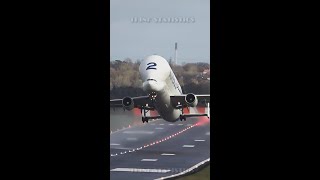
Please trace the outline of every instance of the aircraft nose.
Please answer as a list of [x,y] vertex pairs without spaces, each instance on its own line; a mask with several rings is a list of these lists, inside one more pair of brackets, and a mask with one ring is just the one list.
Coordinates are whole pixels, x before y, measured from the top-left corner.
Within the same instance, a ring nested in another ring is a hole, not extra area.
[[159,92],[160,91],[164,88],[164,84],[161,82],[157,82],[157,81],[153,79],[149,79],[143,83],[143,90],[147,92],[151,91],[155,92]]

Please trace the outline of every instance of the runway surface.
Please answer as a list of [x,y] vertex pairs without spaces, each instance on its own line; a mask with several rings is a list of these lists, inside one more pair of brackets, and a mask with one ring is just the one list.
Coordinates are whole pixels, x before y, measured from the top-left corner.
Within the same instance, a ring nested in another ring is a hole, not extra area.
[[210,159],[210,121],[205,117],[200,117],[198,118],[188,118],[187,121],[178,121],[174,123],[170,123],[163,120],[159,120],[135,126],[115,132],[110,135],[110,179],[114,180],[119,179],[128,179],[132,180],[136,179],[147,180],[171,176],[187,170],[202,162]]

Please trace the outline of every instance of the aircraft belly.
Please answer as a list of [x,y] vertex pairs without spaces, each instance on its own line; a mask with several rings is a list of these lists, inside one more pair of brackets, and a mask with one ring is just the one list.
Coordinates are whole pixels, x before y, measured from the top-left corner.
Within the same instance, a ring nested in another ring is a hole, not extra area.
[[178,120],[180,115],[180,110],[175,109],[171,106],[170,101],[170,96],[165,94],[158,94],[155,105],[157,110],[159,114],[163,119],[167,121],[174,122]]

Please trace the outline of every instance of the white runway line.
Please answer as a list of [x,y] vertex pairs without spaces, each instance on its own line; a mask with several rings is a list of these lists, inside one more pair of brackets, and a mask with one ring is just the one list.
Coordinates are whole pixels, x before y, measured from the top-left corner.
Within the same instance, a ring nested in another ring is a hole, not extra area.
[[175,125],[173,124],[168,124],[171,125]]
[[176,154],[162,153],[164,154],[160,154],[163,156],[172,156]]
[[116,168],[109,171],[120,172],[134,172],[141,173],[139,172],[154,173],[165,173],[170,172],[170,170],[162,169],[146,169],[130,168]]
[[110,146],[119,146],[121,144],[111,143],[110,142]]
[[154,128],[157,129],[164,129],[160,127],[156,127],[158,128]]
[[153,131],[125,131],[122,133],[127,134],[152,134],[155,132]]
[[131,141],[136,141],[137,139],[138,138],[134,138],[130,137],[132,138],[126,138],[126,140]]
[[196,145],[184,145],[181,147],[194,147]]
[[157,159],[143,159],[140,161],[154,161],[152,162],[159,160]]
[[189,172],[193,170],[198,168],[200,166],[204,164],[205,164],[205,163],[210,161],[210,158],[207,159],[199,163],[184,171],[180,173],[168,176],[155,179],[153,180],[162,180],[176,177],[180,176]]
[[184,124],[178,124],[180,126]]
[[204,140],[195,140],[193,141],[202,142],[206,140]]
[[129,148],[125,147],[121,147],[117,148],[115,147],[112,149],[125,150],[129,150],[133,148],[131,148],[127,147]]

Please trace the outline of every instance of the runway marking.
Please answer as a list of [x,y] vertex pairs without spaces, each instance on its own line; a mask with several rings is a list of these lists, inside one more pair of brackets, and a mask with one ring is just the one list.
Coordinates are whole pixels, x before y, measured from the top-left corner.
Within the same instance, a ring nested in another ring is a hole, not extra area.
[[118,148],[115,147],[112,149],[123,150],[128,150],[133,148],[120,147]]
[[192,171],[193,170],[200,167],[204,164],[210,161],[210,158],[207,159],[199,163],[184,171],[180,173],[168,176],[155,179],[156,180],[162,180],[172,178],[177,177]]
[[143,159],[140,161],[157,161],[159,159]]
[[146,169],[130,168],[116,168],[109,171],[122,172],[134,172],[141,173],[139,172],[152,173],[166,173],[171,171],[172,170],[160,169]]
[[176,154],[162,153],[164,154],[160,154],[163,156],[172,156]]
[[173,124],[168,124],[171,125],[175,125]]
[[157,129],[164,129],[160,127],[156,127],[158,128],[154,128]]
[[[111,130],[111,134],[109,135],[113,135],[115,133],[121,132],[121,131],[132,128],[133,127],[139,127],[136,125],[132,126],[131,126],[127,128],[121,129],[119,131],[119,129],[113,132]],[[153,120],[153,122],[157,121],[161,121],[163,119],[155,119],[157,120]]]
[[193,141],[202,142],[206,140],[204,140],[195,140]]
[[121,144],[111,143],[110,142],[110,146],[119,146]]
[[158,124],[161,125],[165,125],[163,124]]
[[[141,150],[142,148],[146,148],[150,146],[152,146],[156,144],[158,144],[162,142],[170,139],[184,132],[185,131],[186,131],[191,128],[195,127],[200,123],[197,123],[189,127],[187,127],[180,131],[176,133],[159,140],[152,142],[146,145],[142,146],[138,148],[134,148],[131,152],[130,150],[128,151],[129,153],[132,152]],[[184,147],[194,147],[194,145],[184,145]],[[127,149],[125,150],[132,149],[130,148],[113,148],[116,149]],[[120,152],[120,155],[126,154],[128,152],[126,151],[124,152]],[[116,156],[119,154],[111,154],[111,158],[112,156]]]
[[181,147],[194,147],[196,145],[184,145]]
[[180,126],[184,124],[178,124]]
[[129,138],[126,138],[126,140],[130,141],[134,141],[138,139],[136,138],[131,138],[133,137]]
[[125,131],[122,133],[127,134],[152,134],[155,132],[153,131]]

